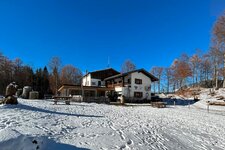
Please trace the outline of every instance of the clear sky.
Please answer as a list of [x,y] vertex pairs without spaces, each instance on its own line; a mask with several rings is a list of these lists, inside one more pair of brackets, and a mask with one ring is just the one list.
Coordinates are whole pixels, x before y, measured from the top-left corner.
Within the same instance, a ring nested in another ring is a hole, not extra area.
[[48,0],[0,0],[0,52],[12,59],[18,57],[22,59],[25,64],[28,64],[35,68],[44,67],[49,61],[52,56],[57,56],[61,58],[63,65],[71,64],[79,68],[83,71],[87,70],[90,71],[107,68],[108,56],[110,59],[110,66],[116,69],[120,70],[122,64],[126,59],[130,59],[136,64],[137,68],[144,68],[149,71],[152,66],[169,66],[174,59],[184,52],[190,55],[194,53],[196,48],[202,49],[204,51],[209,49],[210,40],[212,28],[217,16],[225,9],[225,0],[219,0],[134,0]]

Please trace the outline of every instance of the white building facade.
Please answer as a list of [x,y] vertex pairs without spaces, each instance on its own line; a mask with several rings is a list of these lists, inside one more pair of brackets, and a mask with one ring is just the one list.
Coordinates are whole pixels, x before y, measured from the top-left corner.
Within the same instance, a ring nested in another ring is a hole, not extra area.
[[84,86],[101,87],[105,87],[109,89],[108,91],[111,95],[115,95],[115,93],[118,97],[118,99],[121,99],[123,95],[125,99],[133,102],[137,101],[146,100],[151,100],[151,83],[155,81],[158,81],[158,79],[148,72],[146,70],[142,69],[135,70],[125,73],[120,73],[111,68],[109,69],[96,71],[87,73],[82,79],[82,85]]
[[114,87],[115,91],[116,92],[117,92],[119,97],[117,98],[121,99],[122,95],[123,97],[124,95],[125,99],[135,102],[133,101],[147,100],[151,100],[151,83],[155,81],[158,81],[158,79],[143,69],[138,69],[140,70],[136,70],[122,74],[113,76],[105,79],[106,83],[106,87]]

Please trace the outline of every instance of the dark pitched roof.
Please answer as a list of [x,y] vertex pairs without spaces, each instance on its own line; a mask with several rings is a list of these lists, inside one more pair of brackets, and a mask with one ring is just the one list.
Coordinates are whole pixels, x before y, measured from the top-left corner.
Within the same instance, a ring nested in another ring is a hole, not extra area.
[[104,80],[104,79],[109,77],[112,76],[119,74],[121,74],[119,72],[112,68],[108,68],[106,69],[100,70],[89,72],[85,75],[82,77],[88,76],[86,75],[91,74],[91,77],[94,78]]
[[131,71],[124,73],[118,74],[107,78],[104,80],[108,80],[121,77],[126,76],[129,74],[136,72],[141,72],[147,76],[153,81],[158,81],[159,79],[155,77],[155,76],[148,72],[144,69],[139,69]]

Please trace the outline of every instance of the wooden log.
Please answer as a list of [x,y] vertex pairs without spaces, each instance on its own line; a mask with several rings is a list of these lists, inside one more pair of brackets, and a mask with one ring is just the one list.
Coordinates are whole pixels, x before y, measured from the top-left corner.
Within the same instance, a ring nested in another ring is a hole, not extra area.
[[209,102],[209,105],[214,105],[221,106],[225,106],[225,102]]
[[224,100],[224,96],[217,96],[217,98],[216,96],[217,100]]

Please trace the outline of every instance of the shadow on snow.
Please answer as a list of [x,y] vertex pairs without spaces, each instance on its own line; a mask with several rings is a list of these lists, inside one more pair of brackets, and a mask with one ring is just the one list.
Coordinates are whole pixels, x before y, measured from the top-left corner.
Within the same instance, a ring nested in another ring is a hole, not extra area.
[[88,115],[78,114],[67,113],[54,111],[44,109],[31,106],[27,105],[25,105],[20,103],[17,105],[7,105],[7,108],[13,109],[16,108],[22,109],[30,111],[34,111],[39,112],[47,113],[59,115],[75,116],[78,117],[93,117],[100,118],[105,116]]
[[54,140],[46,136],[35,136],[25,135],[18,132],[14,130],[10,130],[8,129],[4,131],[1,132],[9,133],[8,134],[13,136],[9,139],[8,139],[1,141],[0,142],[1,149],[15,149],[16,146],[16,149],[21,149],[28,150],[32,149],[49,150],[58,150],[56,149],[63,150],[88,150],[90,149],[77,147],[76,146],[68,144],[57,142]]
[[194,100],[180,99],[171,99],[165,98],[163,99],[162,100],[162,101],[167,103],[167,105],[174,105],[174,101],[175,103],[175,105],[186,106],[187,105],[191,105],[197,102],[199,100]]

